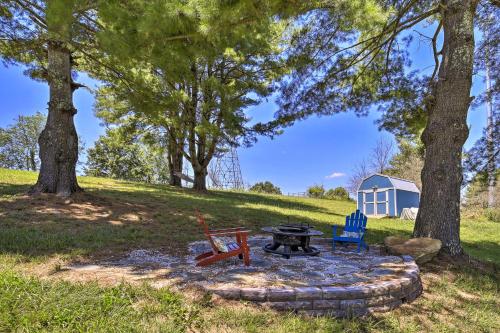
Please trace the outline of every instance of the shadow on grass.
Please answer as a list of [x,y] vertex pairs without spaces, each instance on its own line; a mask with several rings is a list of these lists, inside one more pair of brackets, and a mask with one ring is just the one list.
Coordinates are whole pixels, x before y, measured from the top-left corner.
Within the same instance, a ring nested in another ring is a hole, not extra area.
[[[150,248],[162,248],[170,252],[184,252],[188,242],[204,238],[194,216],[194,208],[200,209],[212,227],[217,228],[243,225],[255,232],[260,232],[260,227],[292,221],[296,223],[308,223],[329,233],[330,227],[309,215],[313,214],[327,214],[322,217],[337,223],[343,221],[344,215],[325,208],[287,198],[263,196],[259,194],[227,192],[210,192],[206,194],[200,194],[187,189],[179,189],[166,186],[143,185],[131,191],[109,188],[98,189],[90,187],[83,193],[74,194],[69,200],[51,195],[25,196],[28,185],[0,184],[0,221],[2,228],[0,228],[0,252],[5,253],[21,254],[30,257],[49,255],[56,253],[83,256],[113,253],[139,247]],[[120,185],[137,185],[125,182]],[[350,210],[349,203],[345,209]]]
[[[331,237],[331,224],[343,225],[345,216],[355,208],[352,203],[322,201],[306,202],[302,199],[268,196],[250,193],[217,191],[201,194],[188,189],[180,189],[168,186],[148,185],[125,182],[120,182],[116,188],[108,187],[98,188],[89,186],[86,192],[76,194],[69,200],[50,195],[30,196],[24,195],[29,185],[0,184],[0,253],[22,254],[26,259],[55,254],[73,256],[108,256],[135,248],[158,248],[170,253],[186,253],[187,243],[205,238],[194,216],[194,208],[198,209],[204,214],[212,228],[244,226],[254,233],[260,233],[261,227],[288,222],[310,224],[324,233],[324,237]],[[370,228],[370,221],[367,236],[367,243],[382,243],[384,236],[399,234],[410,236],[410,231],[387,228]],[[490,243],[491,251],[499,253],[498,244]]]

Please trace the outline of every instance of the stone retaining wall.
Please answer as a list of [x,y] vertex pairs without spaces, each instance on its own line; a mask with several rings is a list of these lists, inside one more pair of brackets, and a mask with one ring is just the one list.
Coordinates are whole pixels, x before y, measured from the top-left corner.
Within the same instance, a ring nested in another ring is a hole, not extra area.
[[402,256],[405,266],[404,271],[397,277],[385,280],[380,280],[370,284],[345,286],[272,287],[232,288],[207,288],[209,291],[226,299],[252,301],[262,306],[281,311],[291,311],[302,314],[313,315],[326,315],[338,317],[352,317],[361,316],[376,312],[384,312],[392,310],[404,303],[411,302],[422,293],[422,286],[419,274],[419,269],[411,256]]

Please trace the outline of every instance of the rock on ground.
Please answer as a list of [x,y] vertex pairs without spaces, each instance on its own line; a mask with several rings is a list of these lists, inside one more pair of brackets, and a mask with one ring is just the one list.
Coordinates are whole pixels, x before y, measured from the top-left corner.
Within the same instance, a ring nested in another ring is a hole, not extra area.
[[384,239],[384,243],[389,253],[395,255],[409,255],[413,257],[418,264],[423,264],[435,257],[441,248],[442,244],[440,240],[431,238],[413,238],[409,239],[401,237],[389,236]]

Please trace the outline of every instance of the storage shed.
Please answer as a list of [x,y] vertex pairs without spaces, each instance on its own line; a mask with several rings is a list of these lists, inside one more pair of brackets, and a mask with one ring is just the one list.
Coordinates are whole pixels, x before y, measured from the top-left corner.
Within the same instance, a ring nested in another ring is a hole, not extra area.
[[407,180],[380,174],[374,174],[362,180],[357,192],[357,208],[367,216],[385,216],[400,217],[403,208],[419,207],[420,191],[414,182]]

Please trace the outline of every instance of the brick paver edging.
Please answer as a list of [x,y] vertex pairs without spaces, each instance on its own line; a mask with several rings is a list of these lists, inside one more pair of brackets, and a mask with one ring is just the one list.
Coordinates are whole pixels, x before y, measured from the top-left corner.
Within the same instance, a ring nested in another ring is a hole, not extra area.
[[207,290],[225,299],[252,301],[262,306],[282,311],[290,311],[310,315],[327,315],[337,317],[352,317],[363,316],[371,313],[389,311],[403,304],[415,300],[422,292],[422,285],[419,275],[419,268],[411,256],[402,256],[405,266],[399,277],[388,280],[380,280],[370,284],[347,286],[343,287],[337,286],[279,287],[227,288],[207,289]]

